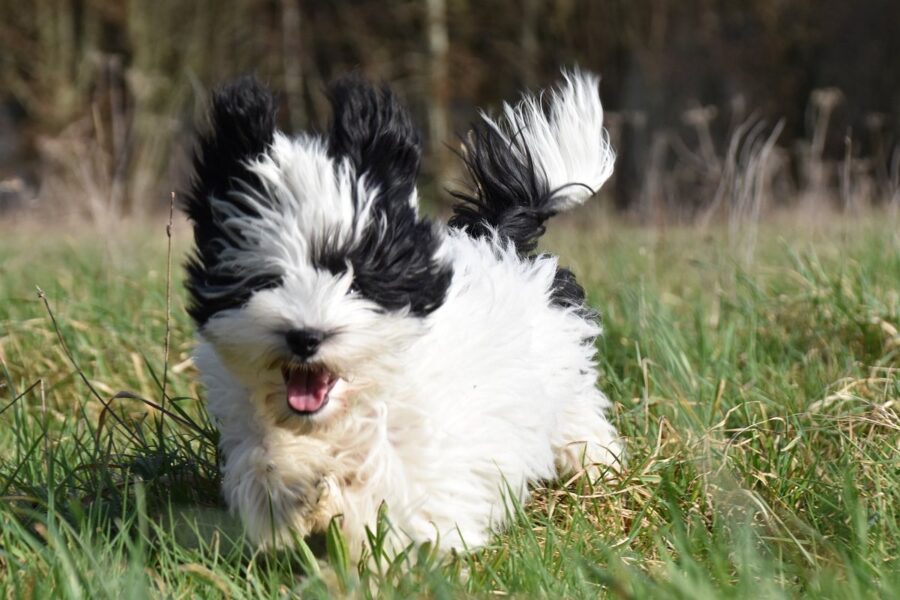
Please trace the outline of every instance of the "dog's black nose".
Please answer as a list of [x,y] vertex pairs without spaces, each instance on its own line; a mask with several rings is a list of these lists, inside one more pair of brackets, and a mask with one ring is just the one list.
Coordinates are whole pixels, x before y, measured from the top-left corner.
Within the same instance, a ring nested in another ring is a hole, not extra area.
[[316,353],[325,336],[322,332],[314,330],[291,330],[285,334],[287,344],[290,350],[301,359],[307,359]]

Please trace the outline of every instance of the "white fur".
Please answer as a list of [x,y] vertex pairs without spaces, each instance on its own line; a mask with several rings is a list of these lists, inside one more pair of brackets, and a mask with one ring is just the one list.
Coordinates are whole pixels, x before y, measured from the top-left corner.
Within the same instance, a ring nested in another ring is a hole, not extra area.
[[[308,253],[314,236],[355,236],[362,227],[380,226],[352,210],[352,186],[359,186],[359,198],[371,197],[364,181],[357,180],[347,164],[335,169],[320,140],[309,136],[291,140],[279,135],[267,156],[250,166],[265,183],[269,206],[247,191],[238,200],[253,204],[260,217],[247,218],[223,201],[214,201],[215,214],[232,230],[235,245],[223,251],[233,266],[250,276],[261,271],[280,273],[282,285],[255,293],[244,307],[217,312],[201,331],[196,357],[224,450],[223,485],[228,504],[239,514],[250,536],[262,544],[288,544],[291,531],[302,536],[322,529],[338,514],[355,556],[363,550],[366,528],[374,526],[380,504],[385,501],[394,531],[393,548],[436,539],[443,550],[479,547],[505,522],[507,493],[526,501],[530,484],[580,469],[584,461],[596,475],[599,465],[616,466],[622,455],[622,443],[604,414],[610,403],[597,388],[593,341],[600,327],[576,311],[549,302],[557,263],[555,257],[524,258],[495,238],[476,240],[457,230],[445,231],[440,254],[454,272],[445,303],[425,318],[383,311],[351,289],[352,272],[335,275],[316,268]],[[592,76],[574,73],[554,96],[548,122],[532,99],[506,111],[507,128],[516,129],[555,187],[582,180],[595,189],[610,175],[612,155],[602,129],[602,113]],[[285,353],[281,330],[311,328],[336,332],[323,343],[318,359],[341,376],[326,407],[313,417],[299,418],[288,409],[277,359]],[[582,194],[571,194],[561,208],[583,200]]]
[[615,156],[603,125],[603,109],[597,92],[599,77],[577,69],[571,72],[563,71],[564,83],[557,89],[550,92],[549,115],[545,114],[540,97],[526,96],[515,106],[504,103],[502,119],[498,122],[483,113],[481,117],[506,138],[523,161],[528,154],[545,177],[551,190],[557,190],[555,210],[562,211],[582,203],[599,189],[612,176]]
[[[302,135],[293,140],[277,132],[270,150],[250,165],[251,170],[258,176],[264,188],[262,193],[247,187],[243,192],[232,192],[228,199],[211,199],[212,209],[229,237],[227,246],[219,253],[220,263],[250,277],[262,273],[287,273],[311,268],[308,259],[311,248],[321,245],[322,239],[329,239],[340,245],[359,236],[363,229],[369,225],[369,212],[376,190],[368,190],[364,177],[357,179],[347,161],[336,166],[328,155],[323,140],[312,135]],[[246,213],[236,208],[235,203],[251,206],[259,218],[246,218]],[[352,203],[355,190],[362,206],[357,211]]]

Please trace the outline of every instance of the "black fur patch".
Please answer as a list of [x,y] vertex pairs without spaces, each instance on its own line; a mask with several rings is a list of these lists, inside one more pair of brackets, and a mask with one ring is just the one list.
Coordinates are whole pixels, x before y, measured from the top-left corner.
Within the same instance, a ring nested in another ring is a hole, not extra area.
[[583,318],[600,321],[600,315],[586,303],[586,294],[584,289],[578,282],[573,272],[566,267],[558,267],[554,277],[551,293],[551,304],[565,308],[574,308]]
[[410,204],[420,163],[421,150],[419,136],[406,109],[387,88],[378,89],[356,76],[334,82],[329,91],[334,113],[329,139],[329,154],[337,161],[348,158],[359,176],[364,176],[369,188],[378,187],[369,223],[360,240],[352,248],[328,250],[319,259],[321,265],[334,271],[341,270],[348,260],[353,266],[355,287],[365,296],[388,310],[398,310],[408,306],[412,314],[425,315],[442,305],[452,278],[451,266],[434,258],[442,242],[433,224],[427,220],[418,218],[415,207]]
[[557,213],[551,207],[554,194],[548,185],[546,176],[533,161],[528,149],[524,148],[524,160],[517,156],[510,144],[500,133],[486,123],[479,122],[464,141],[464,150],[460,155],[475,186],[474,192],[470,194],[458,191],[450,192],[461,202],[454,206],[454,214],[449,223],[451,227],[465,228],[470,236],[478,238],[486,236],[492,227],[504,239],[512,241],[520,254],[528,254],[536,248],[538,239],[545,231],[544,222]]
[[[214,313],[243,305],[255,291],[276,286],[280,281],[280,275],[260,273],[247,278],[231,271],[219,264],[218,258],[225,236],[210,206],[210,198],[226,199],[231,191],[240,186],[256,186],[260,182],[244,167],[243,162],[264,152],[273,141],[275,129],[276,103],[271,93],[252,77],[242,77],[214,91],[210,105],[208,130],[199,133],[194,154],[194,173],[190,190],[185,196],[183,208],[193,224],[195,248],[186,265],[187,274],[186,287],[189,293],[189,314],[201,328]],[[251,215],[252,209],[236,205]]]
[[329,155],[337,159],[348,157],[358,173],[379,186],[381,196],[389,203],[397,202],[407,204],[414,190],[421,159],[421,146],[419,134],[405,108],[387,87],[378,89],[358,76],[348,76],[332,83],[328,91],[328,96],[333,108],[333,118],[329,134],[328,145]]
[[[518,137],[509,142],[494,128],[484,122],[478,122],[465,140],[460,155],[474,184],[474,193],[455,191],[450,193],[460,201],[453,209],[454,214],[449,223],[450,227],[465,228],[468,235],[477,238],[486,237],[493,229],[501,239],[512,241],[520,255],[528,256],[535,250],[539,237],[546,231],[545,222],[557,213],[551,206],[558,190],[550,189],[546,176],[534,161],[528,148],[522,146]],[[582,311],[591,311],[585,305],[585,292],[570,270],[560,267],[557,271],[551,291],[551,303],[563,307],[575,307]],[[523,157],[516,154],[519,149]]]

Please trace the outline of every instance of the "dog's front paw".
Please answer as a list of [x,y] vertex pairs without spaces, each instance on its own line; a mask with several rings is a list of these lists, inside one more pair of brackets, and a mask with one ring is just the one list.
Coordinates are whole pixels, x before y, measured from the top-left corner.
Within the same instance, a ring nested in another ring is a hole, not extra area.
[[224,469],[223,488],[230,507],[239,513],[248,535],[259,544],[280,546],[290,541],[292,535],[303,537],[313,532],[324,529],[336,512],[334,478],[327,475],[324,466],[306,457],[280,453],[259,446],[240,452],[231,452]]
[[341,514],[343,510],[342,494],[336,477],[331,474],[320,479],[317,484],[316,504],[311,507],[309,515],[310,522],[313,524],[312,531],[325,531],[334,516]]

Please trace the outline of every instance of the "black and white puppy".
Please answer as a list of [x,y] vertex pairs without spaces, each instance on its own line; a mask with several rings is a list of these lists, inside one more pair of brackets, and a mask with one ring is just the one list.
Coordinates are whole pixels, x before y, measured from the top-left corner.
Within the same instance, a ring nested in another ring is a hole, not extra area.
[[595,339],[601,328],[574,276],[552,256],[532,254],[547,219],[588,199],[612,174],[614,155],[605,132],[596,76],[575,70],[552,91],[505,108],[497,120],[484,115],[466,139],[461,155],[471,178],[472,189],[455,194],[461,201],[447,227],[418,216],[416,182],[420,159],[419,136],[408,114],[391,92],[352,78],[340,81],[329,90],[334,115],[329,134],[288,136],[276,130],[274,96],[251,78],[240,79],[220,89],[211,100],[210,128],[198,139],[194,177],[185,208],[193,224],[196,248],[187,265],[190,312],[198,328],[196,359],[221,436],[224,495],[252,538],[264,545],[277,545],[324,528],[338,514],[354,555],[358,555],[384,501],[393,530],[393,547],[435,540],[442,550],[479,547],[504,522],[509,493],[527,501],[528,485],[585,467],[595,475],[622,460],[622,442],[604,414],[610,404],[596,386]]

